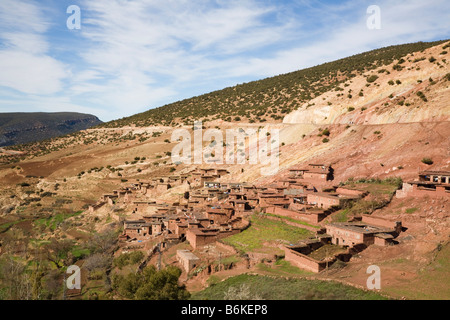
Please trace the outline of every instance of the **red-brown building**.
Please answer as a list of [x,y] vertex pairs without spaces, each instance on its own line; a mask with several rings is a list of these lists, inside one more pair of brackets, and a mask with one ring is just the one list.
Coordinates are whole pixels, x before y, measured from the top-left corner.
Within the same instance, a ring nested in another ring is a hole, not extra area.
[[428,196],[434,198],[441,198],[450,196],[450,171],[423,171],[419,173],[419,179],[415,181],[409,181],[403,183],[402,189],[397,191],[396,196],[398,198],[402,198],[410,196],[415,197],[419,197]]

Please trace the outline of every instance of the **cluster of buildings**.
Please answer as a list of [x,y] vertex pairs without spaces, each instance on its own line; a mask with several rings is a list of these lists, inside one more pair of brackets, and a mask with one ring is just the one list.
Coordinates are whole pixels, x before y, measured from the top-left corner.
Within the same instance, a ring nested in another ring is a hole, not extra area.
[[[183,176],[173,176],[156,178],[148,182],[136,182],[127,187],[102,196],[100,202],[90,207],[91,211],[107,203],[126,206],[131,215],[140,218],[124,221],[124,231],[119,240],[125,242],[136,241],[140,242],[153,239],[160,236],[168,243],[187,240],[194,249],[242,231],[250,225],[247,217],[256,211],[281,216],[285,216],[311,223],[318,223],[334,210],[362,196],[362,192],[340,188],[333,188],[327,192],[320,191],[333,180],[333,169],[329,166],[312,164],[302,168],[293,168],[287,178],[265,186],[256,186],[252,184],[236,182],[223,182],[220,178],[227,175],[228,171],[224,169],[196,169]],[[178,202],[158,202],[151,199],[177,185],[182,185],[186,187]]]
[[[257,212],[300,220],[316,226],[334,211],[368,195],[362,191],[333,185],[333,169],[329,166],[321,164],[310,164],[306,166],[291,168],[287,176],[272,183],[262,186],[245,183],[224,181],[229,172],[225,169],[196,169],[184,175],[177,176],[159,177],[146,182],[138,181],[125,188],[103,195],[97,204],[90,206],[89,210],[95,211],[105,204],[124,206],[127,214],[122,234],[118,238],[123,245],[139,244],[158,241],[164,245],[175,244],[187,240],[193,249],[215,242],[221,239],[245,230],[250,224],[248,218],[252,213]],[[402,228],[401,223],[363,215],[357,220],[341,223],[329,223],[317,233],[317,239],[284,248],[286,260],[302,268],[316,272],[320,272],[338,259],[348,259],[358,246],[379,245],[386,246],[394,243]],[[403,187],[404,194],[423,192],[449,193],[450,172],[421,172],[418,181],[405,183]],[[348,251],[320,261],[312,258],[309,253],[327,245],[345,246]],[[158,196],[177,186],[184,186],[177,202],[158,201]],[[176,256],[187,271],[198,263],[198,259],[188,252],[180,251]]]

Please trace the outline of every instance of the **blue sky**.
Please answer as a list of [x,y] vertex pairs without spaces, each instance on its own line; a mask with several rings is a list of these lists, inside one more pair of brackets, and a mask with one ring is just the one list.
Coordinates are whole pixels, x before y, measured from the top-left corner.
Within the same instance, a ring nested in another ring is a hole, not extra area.
[[[218,0],[214,1],[196,0],[0,0],[0,112],[52,112],[67,111],[91,113],[106,121],[124,117],[172,102],[242,83],[301,69],[384,46],[420,41],[430,41],[450,38],[450,0],[317,1],[301,0],[288,1],[274,0]],[[81,11],[81,30],[69,30],[65,24],[70,15],[65,11],[69,5],[77,5]],[[367,28],[367,9],[371,4],[380,7],[381,29]]]

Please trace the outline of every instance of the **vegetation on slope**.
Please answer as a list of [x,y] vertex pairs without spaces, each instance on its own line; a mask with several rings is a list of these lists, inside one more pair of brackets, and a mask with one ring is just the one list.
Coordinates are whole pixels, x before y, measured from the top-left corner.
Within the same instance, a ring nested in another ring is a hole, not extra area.
[[138,114],[103,124],[98,127],[121,127],[133,124],[137,126],[190,124],[195,120],[201,119],[205,121],[209,120],[222,119],[228,121],[237,121],[246,119],[251,122],[261,122],[267,119],[282,120],[285,115],[296,109],[313,98],[335,88],[340,84],[362,73],[391,63],[412,52],[422,51],[446,41],[428,42],[422,42],[385,47],[309,68],[277,76],[238,85],[210,93],[173,103]]

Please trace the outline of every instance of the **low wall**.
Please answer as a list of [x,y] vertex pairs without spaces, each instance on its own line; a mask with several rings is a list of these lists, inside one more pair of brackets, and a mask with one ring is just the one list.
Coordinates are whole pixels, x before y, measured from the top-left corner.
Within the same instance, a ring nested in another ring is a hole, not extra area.
[[318,261],[307,256],[285,247],[284,249],[285,253],[285,260],[298,267],[303,269],[317,273],[325,269],[328,263],[329,265],[335,261],[326,262],[322,261]]
[[362,215],[362,222],[369,224],[371,224],[376,226],[380,226],[393,229],[396,227],[396,221],[389,220],[384,218],[371,216],[369,215]]
[[219,240],[215,242],[216,247],[218,247],[227,251],[233,254],[238,254],[238,251],[232,246],[224,243]]
[[287,209],[286,209],[273,206],[266,208],[266,213],[269,213],[282,216],[289,217],[295,219],[303,220],[310,223],[317,223],[319,219],[318,220],[318,215],[309,213],[302,213],[295,211]]

